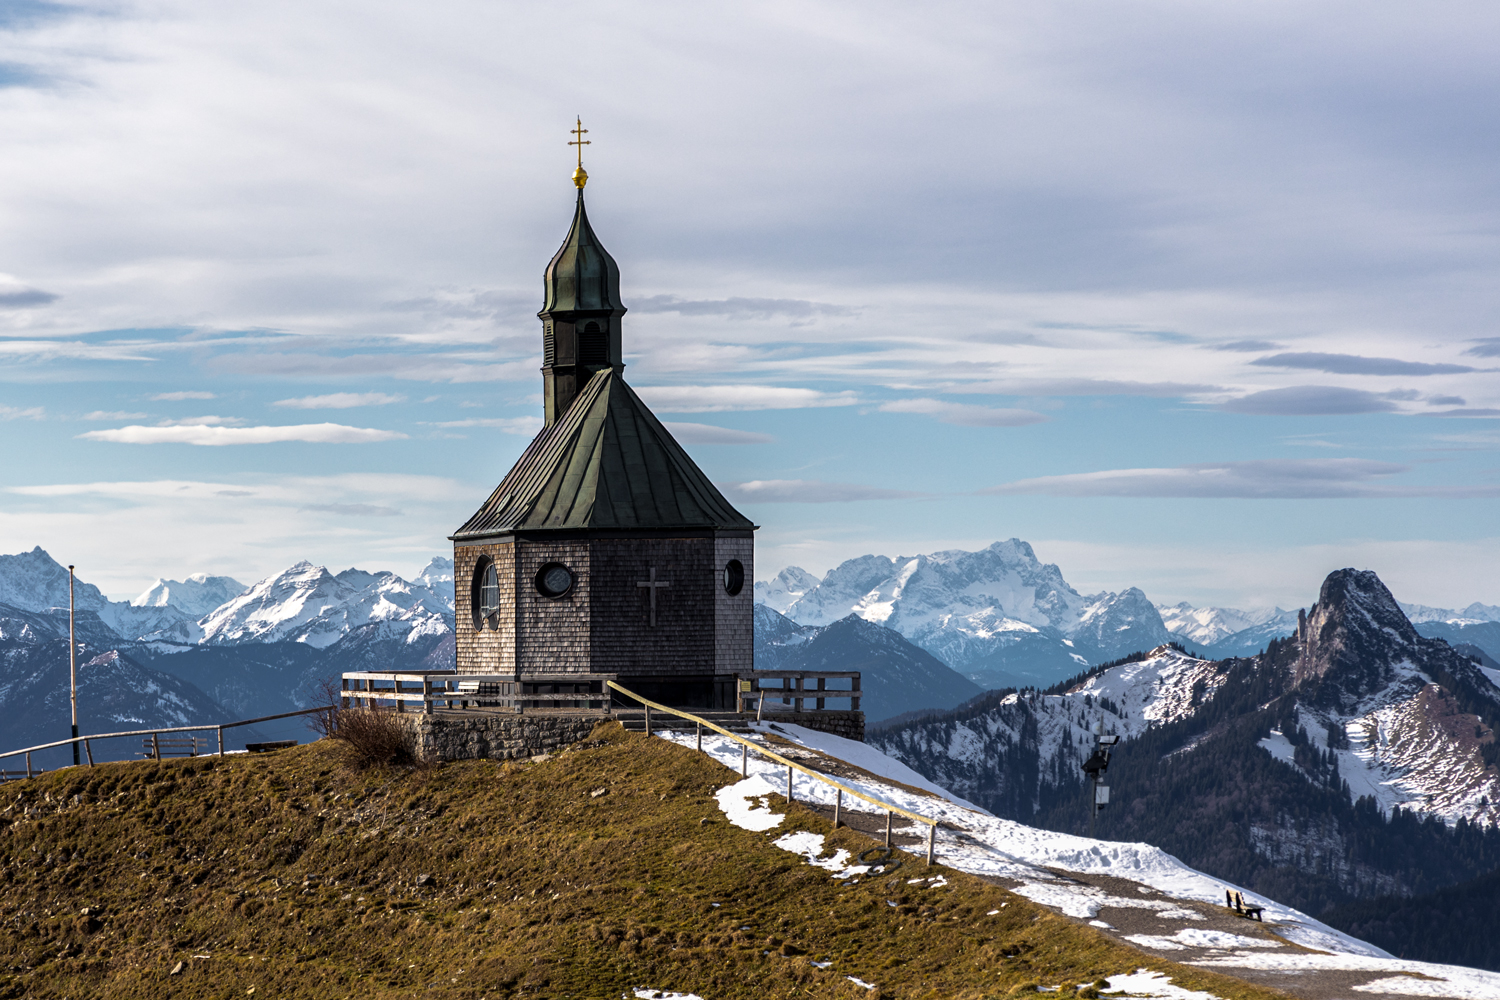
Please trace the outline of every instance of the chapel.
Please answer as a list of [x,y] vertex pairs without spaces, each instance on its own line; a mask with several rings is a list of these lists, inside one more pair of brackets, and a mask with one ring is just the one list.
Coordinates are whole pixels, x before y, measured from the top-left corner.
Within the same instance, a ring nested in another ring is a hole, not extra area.
[[486,501],[453,535],[458,669],[463,674],[514,675],[524,692],[568,676],[615,675],[619,683],[645,696],[681,708],[734,709],[737,676],[753,670],[753,523],[730,504],[623,378],[620,269],[594,233],[585,210],[580,123],[576,208],[568,235],[545,269],[541,319],[544,426]]

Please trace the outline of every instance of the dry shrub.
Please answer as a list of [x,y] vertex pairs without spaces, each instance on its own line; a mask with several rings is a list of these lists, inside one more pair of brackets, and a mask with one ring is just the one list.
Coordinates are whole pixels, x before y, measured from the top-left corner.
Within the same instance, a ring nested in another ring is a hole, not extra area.
[[315,687],[315,696],[319,702],[328,707],[308,717],[308,726],[321,737],[327,739],[335,739],[344,692],[334,678],[325,678]]
[[338,710],[335,717],[336,723],[329,737],[341,743],[345,751],[346,762],[358,769],[380,766],[413,766],[419,764],[412,732],[400,724],[392,711],[364,707]]

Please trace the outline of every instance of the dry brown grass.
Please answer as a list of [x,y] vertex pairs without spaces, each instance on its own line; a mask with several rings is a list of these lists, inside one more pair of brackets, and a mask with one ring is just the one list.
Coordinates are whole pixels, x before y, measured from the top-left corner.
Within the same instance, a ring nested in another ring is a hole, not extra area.
[[[1165,970],[1180,984],[1233,1000],[1270,1000],[1272,991],[1145,956],[976,878],[938,867],[950,884],[940,888],[909,885],[921,861],[909,857],[900,877],[843,886],[770,843],[788,828],[828,834],[830,843],[864,851],[872,842],[793,805],[784,826],[767,836],[726,824],[711,795],[738,775],[683,747],[626,733],[610,723],[593,740],[538,764],[458,763],[425,770],[344,768],[330,740],[270,755],[112,764],[59,771],[0,791],[0,997],[232,997],[385,998],[611,997],[639,986],[695,992],[709,1000],[785,997],[1000,997],[1025,984],[1074,985],[1141,967]],[[848,974],[879,985],[873,992],[849,982]]]
[[399,723],[394,714],[387,710],[362,707],[332,710],[314,718],[325,719],[330,729],[327,735],[341,751],[344,762],[358,770],[381,766],[394,767],[412,767],[421,763],[416,753],[413,733]]

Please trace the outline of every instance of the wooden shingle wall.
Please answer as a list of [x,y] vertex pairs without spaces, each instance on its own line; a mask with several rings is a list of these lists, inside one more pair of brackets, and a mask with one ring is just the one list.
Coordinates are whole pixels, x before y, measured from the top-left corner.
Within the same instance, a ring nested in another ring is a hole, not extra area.
[[[514,588],[516,616],[515,665],[520,673],[608,672],[594,669],[590,663],[590,597],[594,584],[592,579],[590,543],[585,540],[546,542],[522,540],[517,543],[512,584]],[[565,596],[555,599],[546,598],[535,589],[534,580],[541,567],[550,562],[562,563],[574,573],[574,588]]]
[[[512,542],[455,546],[454,559],[456,653],[456,669],[462,673],[511,673],[515,666],[516,611],[514,562],[516,549]],[[477,596],[474,584],[474,569],[485,555],[497,564],[500,589],[500,611],[493,625],[485,623],[476,631],[474,602]]]
[[[715,589],[715,673],[749,673],[753,668],[754,542],[752,537],[719,537],[714,540]],[[740,594],[730,596],[723,587],[723,572],[726,565],[735,558],[743,564],[745,577]]]
[[[706,538],[653,538],[597,539],[593,541],[593,662],[598,672],[659,676],[710,674],[714,669],[714,589],[713,540]],[[656,568],[656,579],[672,584],[657,591],[656,626],[650,624],[650,591],[637,584],[651,579],[650,568]]]

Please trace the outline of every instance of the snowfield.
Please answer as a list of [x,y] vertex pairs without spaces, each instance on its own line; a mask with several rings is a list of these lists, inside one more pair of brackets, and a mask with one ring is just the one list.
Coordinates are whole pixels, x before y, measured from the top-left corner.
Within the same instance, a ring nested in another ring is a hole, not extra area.
[[[1266,924],[1284,939],[1314,952],[1290,949],[1272,939],[1251,937],[1190,926],[1204,917],[1185,902],[1223,906],[1226,890],[1243,891],[1240,887],[1191,869],[1166,852],[1145,843],[1118,843],[1040,830],[999,818],[939,788],[901,763],[862,743],[784,723],[757,724],[761,733],[774,734],[810,752],[844,761],[871,776],[839,779],[842,783],[900,807],[941,820],[936,852],[940,864],[977,875],[999,877],[1022,883],[1014,891],[1069,916],[1107,927],[1097,916],[1102,907],[1128,907],[1150,912],[1163,923],[1161,934],[1133,935],[1126,940],[1164,952],[1194,949],[1190,962],[1233,974],[1236,968],[1279,971],[1295,976],[1320,970],[1370,972],[1371,980],[1353,990],[1463,1000],[1500,997],[1500,974],[1465,968],[1401,960],[1291,908],[1261,898]],[[768,834],[776,844],[840,878],[857,877],[866,870],[841,851],[824,859],[822,835],[777,833],[782,818],[770,811],[770,797],[785,794],[787,768],[752,753],[747,777],[718,791],[718,801],[729,822]],[[1110,979],[1110,990],[1181,1000],[1210,996],[1172,986],[1166,977],[1144,971]],[[1054,874],[1050,869],[1128,879],[1171,899],[1122,896]],[[1126,698],[1142,684],[1150,686],[1167,671],[1193,671],[1202,662],[1186,657],[1134,672],[1130,681],[1111,688],[1111,697]],[[837,791],[831,786],[796,772],[793,794],[799,800],[831,807]],[[722,736],[704,734],[702,751],[737,772],[741,765],[740,744]],[[693,747],[694,735],[667,731],[659,737]],[[899,833],[925,837],[927,827],[913,823],[896,827]],[[845,810],[871,811],[866,803],[845,801]]]

